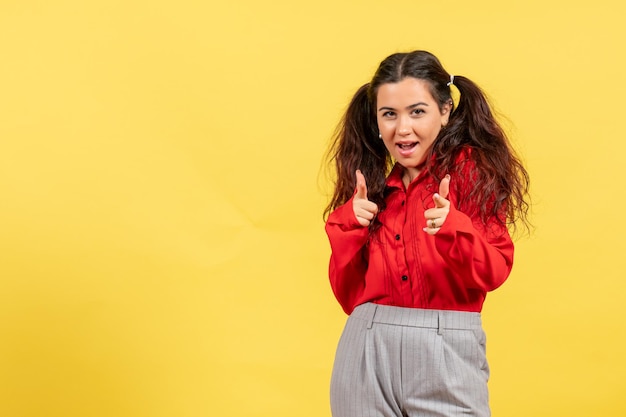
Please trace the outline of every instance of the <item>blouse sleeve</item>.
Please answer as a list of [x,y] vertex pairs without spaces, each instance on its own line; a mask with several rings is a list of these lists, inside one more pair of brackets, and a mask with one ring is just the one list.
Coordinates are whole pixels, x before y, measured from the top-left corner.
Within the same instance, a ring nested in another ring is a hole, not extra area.
[[[509,275],[513,265],[514,246],[506,227],[493,219],[486,225],[482,222],[477,214],[470,217],[455,206],[462,194],[472,189],[475,166],[471,157],[471,149],[460,155],[457,164],[462,167],[459,173],[450,182],[450,194],[451,206],[450,211],[442,227],[435,236],[435,243],[437,251],[462,280],[467,288],[479,289],[483,291],[491,291],[502,285]],[[477,213],[476,209],[468,208],[470,212]]]
[[352,198],[343,205],[337,208],[328,218],[325,228],[331,247],[331,255],[329,267],[329,276],[332,289],[339,303],[347,314],[351,313],[365,288],[365,274],[367,269],[366,250],[366,244],[368,237],[369,229],[359,224],[352,208]]
[[435,237],[435,244],[438,252],[457,276],[464,280],[464,285],[468,288],[479,289],[483,291],[492,291],[504,283],[511,271],[513,264],[514,245],[505,227],[492,224],[488,229],[452,206],[444,224]]

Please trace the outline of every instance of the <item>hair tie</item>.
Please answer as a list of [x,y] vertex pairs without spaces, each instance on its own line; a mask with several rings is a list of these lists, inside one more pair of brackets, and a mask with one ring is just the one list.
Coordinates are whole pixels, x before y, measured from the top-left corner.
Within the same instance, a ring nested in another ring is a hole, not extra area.
[[454,84],[454,75],[450,75],[450,80],[447,84],[448,87]]

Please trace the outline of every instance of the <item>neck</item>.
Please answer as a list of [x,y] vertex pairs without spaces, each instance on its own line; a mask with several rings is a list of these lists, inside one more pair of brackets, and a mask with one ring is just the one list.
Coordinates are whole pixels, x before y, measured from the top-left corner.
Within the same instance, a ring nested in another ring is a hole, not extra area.
[[422,169],[414,168],[410,168],[412,169],[405,168],[403,173],[402,180],[406,188],[420,173]]

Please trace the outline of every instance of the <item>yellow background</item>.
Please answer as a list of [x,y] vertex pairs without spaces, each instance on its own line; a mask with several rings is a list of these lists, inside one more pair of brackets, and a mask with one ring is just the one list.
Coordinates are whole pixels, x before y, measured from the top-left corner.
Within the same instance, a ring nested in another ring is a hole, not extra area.
[[371,76],[379,61],[396,50],[427,49],[437,54],[450,72],[472,78],[488,92],[532,175],[534,233],[517,241],[516,266],[508,282],[488,298],[484,312],[491,369],[491,400],[494,416],[625,416],[626,343],[624,179],[625,28],[621,1],[351,1],[318,0],[307,4],[291,1],[41,1],[1,0],[0,11],[0,416],[77,416],[329,416],[328,384],[335,346],[346,319],[331,294],[326,274],[329,251],[321,217],[328,189],[321,160],[334,127],[351,94]]

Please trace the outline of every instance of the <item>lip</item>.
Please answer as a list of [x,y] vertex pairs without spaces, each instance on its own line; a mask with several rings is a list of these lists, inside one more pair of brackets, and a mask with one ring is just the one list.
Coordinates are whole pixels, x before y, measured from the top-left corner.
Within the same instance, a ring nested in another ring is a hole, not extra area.
[[[415,150],[420,143],[417,141],[409,141],[411,142],[406,141],[408,142],[399,142],[395,145],[397,148],[399,154],[404,157],[409,157]],[[403,148],[402,145],[414,145],[409,148]]]

